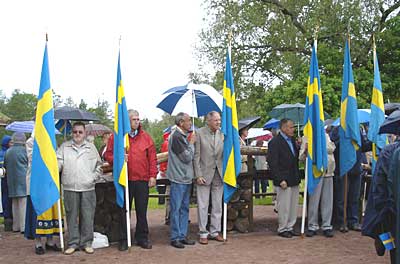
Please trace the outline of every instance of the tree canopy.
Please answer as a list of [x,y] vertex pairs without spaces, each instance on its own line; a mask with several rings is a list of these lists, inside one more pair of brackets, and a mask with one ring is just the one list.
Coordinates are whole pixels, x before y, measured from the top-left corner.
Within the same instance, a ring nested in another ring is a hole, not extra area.
[[[295,1],[285,0],[241,0],[237,1],[225,0],[205,0],[204,4],[207,14],[204,19],[205,26],[200,34],[201,42],[197,50],[202,67],[211,63],[216,70],[216,74],[207,80],[216,87],[222,88],[223,69],[228,38],[228,33],[232,31],[232,61],[239,118],[256,114],[266,117],[269,111],[275,106],[282,103],[304,103],[306,90],[311,47],[314,37],[318,42],[318,55],[322,89],[325,111],[334,116],[339,116],[342,77],[344,41],[349,36],[351,40],[351,54],[359,108],[369,108],[373,81],[372,38],[375,36],[382,80],[384,100],[400,101],[398,90],[400,77],[397,73],[400,66],[400,44],[399,40],[400,20],[399,16],[400,2],[393,0],[348,0],[344,1],[330,0],[299,0]],[[196,73],[195,76],[206,76],[201,73]]]

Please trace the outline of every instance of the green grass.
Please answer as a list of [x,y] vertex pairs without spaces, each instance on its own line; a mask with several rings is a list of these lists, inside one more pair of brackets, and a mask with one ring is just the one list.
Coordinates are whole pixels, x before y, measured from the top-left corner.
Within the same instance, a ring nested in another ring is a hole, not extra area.
[[4,218],[2,217],[0,217],[0,224],[3,224],[4,222]]

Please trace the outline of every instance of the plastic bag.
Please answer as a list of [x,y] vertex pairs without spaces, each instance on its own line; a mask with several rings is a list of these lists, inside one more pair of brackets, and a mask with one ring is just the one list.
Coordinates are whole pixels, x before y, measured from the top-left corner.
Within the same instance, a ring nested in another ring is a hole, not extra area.
[[94,237],[93,241],[92,246],[94,249],[99,248],[109,247],[109,243],[108,238],[107,236],[97,232],[94,232]]

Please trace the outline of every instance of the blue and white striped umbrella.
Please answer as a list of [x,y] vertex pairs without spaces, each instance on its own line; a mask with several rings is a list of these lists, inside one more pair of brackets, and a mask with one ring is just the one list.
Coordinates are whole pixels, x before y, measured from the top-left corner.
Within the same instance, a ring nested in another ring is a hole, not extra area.
[[206,84],[196,84],[190,83],[184,86],[180,86],[169,89],[163,93],[163,97],[157,107],[172,115],[176,115],[180,112],[186,113],[193,117],[198,117],[203,116],[212,111],[222,112],[223,97],[212,87]]
[[16,121],[6,126],[6,130],[15,132],[32,133],[32,132],[34,128],[34,121],[28,120],[30,121]]
[[[6,126],[6,130],[15,132],[32,133],[32,132],[34,128],[34,121],[32,120],[28,120],[30,121],[15,121]],[[60,133],[57,129],[55,130],[56,134],[60,134]]]

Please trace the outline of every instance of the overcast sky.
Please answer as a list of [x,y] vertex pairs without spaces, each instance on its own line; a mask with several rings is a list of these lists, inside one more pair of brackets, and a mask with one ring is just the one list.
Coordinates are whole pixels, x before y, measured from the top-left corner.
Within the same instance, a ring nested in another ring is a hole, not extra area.
[[14,0],[2,2],[0,6],[0,89],[8,98],[15,88],[25,92],[37,94],[39,89],[41,67],[45,42],[45,32],[49,34],[48,48],[51,86],[64,99],[71,96],[77,104],[82,98],[90,106],[94,106],[98,98],[107,100],[114,110],[117,61],[119,37],[121,34],[121,60],[122,76],[128,107],[138,109],[142,118],[159,119],[163,112],[156,107],[162,92],[169,88],[188,83],[188,72],[196,71],[197,65],[194,55],[194,46],[198,40],[198,34],[202,25],[204,11],[200,0],[139,1],[119,0],[108,1],[80,0],[59,1],[55,0],[46,0],[25,1]]

